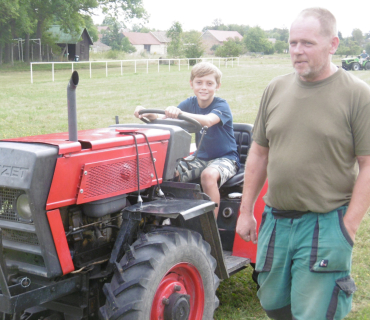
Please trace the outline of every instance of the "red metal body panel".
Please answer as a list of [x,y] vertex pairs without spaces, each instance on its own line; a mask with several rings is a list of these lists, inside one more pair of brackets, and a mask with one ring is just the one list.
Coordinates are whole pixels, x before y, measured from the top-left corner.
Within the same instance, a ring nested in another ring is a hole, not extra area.
[[[233,248],[232,255],[235,256],[243,257],[251,259],[251,263],[256,263],[257,245],[252,243],[251,241],[249,242],[244,241],[236,232],[235,236]],[[255,204],[254,211],[254,215],[257,221],[257,236],[263,213],[265,207],[265,203],[263,197],[267,191],[268,185],[267,180],[259,195]]]
[[63,275],[74,271],[74,266],[65,234],[65,232],[61,218],[59,209],[55,209],[57,210],[48,211],[47,214],[48,219],[53,238],[60,264],[62,269]]
[[[57,145],[67,152],[58,158],[46,206],[47,210],[55,209],[63,206],[97,200],[137,190],[136,173],[136,150],[134,137],[128,134],[127,130],[118,130],[114,128],[103,129],[80,131],[78,135],[80,150],[73,153],[72,148],[68,149],[69,141],[63,141],[67,144],[63,144],[61,139],[53,139],[57,137],[61,138],[65,134],[48,135],[16,139],[12,141],[35,142]],[[156,160],[155,165],[159,179],[161,183],[170,132],[166,130],[154,129],[139,129],[132,128],[128,132],[134,132],[138,145],[140,165],[140,187],[146,188],[156,183],[153,165],[145,165],[150,157],[150,152],[144,137],[140,132],[145,133],[149,141],[154,156]],[[109,168],[107,171],[102,170],[93,184],[89,183],[90,196],[93,188],[101,188],[95,194],[88,199],[82,196],[90,175],[83,173],[89,169],[99,167]],[[117,183],[124,182],[128,176],[135,179],[135,185],[126,188],[124,183],[121,188],[105,189],[105,193],[101,189],[103,184],[97,180],[110,178],[112,185],[114,177]],[[130,167],[133,173],[128,172],[127,167]],[[117,163],[121,163],[121,168],[117,168]],[[127,161],[134,164],[128,165]],[[141,174],[147,174],[144,178]]]
[[[77,204],[103,199],[109,195],[109,197],[131,192],[138,190],[137,175],[137,155],[133,155],[109,160],[86,164],[83,169],[83,173],[80,188],[78,193]],[[152,186],[153,179],[155,178],[155,174],[150,153],[139,154],[139,158],[140,189]],[[157,152],[153,152],[153,157],[156,158]]]
[[[64,206],[76,204],[81,187],[81,179],[84,174],[83,170],[86,164],[91,165],[98,162],[105,162],[122,160],[128,157],[136,157],[136,149],[134,145],[119,147],[94,151],[88,150],[58,158],[51,187],[48,198],[46,208],[48,210]],[[157,155],[155,164],[160,184],[162,182],[162,178],[166,152],[167,150],[168,140],[150,143],[151,148],[153,153]],[[149,155],[149,150],[146,144],[142,143],[138,145],[139,155],[139,159],[144,155]],[[127,192],[122,188],[120,192],[114,191],[110,193],[100,194],[100,199],[110,197],[119,194],[123,194]],[[146,184],[146,186],[155,185],[156,183],[155,174],[150,181],[150,185]],[[117,179],[122,179],[122,175],[117,175]],[[124,172],[125,167],[122,163],[122,172]],[[122,174],[124,179],[125,174]],[[93,198],[96,200],[99,198]]]
[[[127,145],[134,145],[134,138],[126,133],[132,132],[142,132],[147,135],[149,142],[153,141],[157,141],[165,139],[169,139],[170,135],[169,131],[157,129],[140,129],[140,130],[133,128],[129,130],[117,129],[113,127],[111,128],[106,128],[78,131],[78,142],[69,141],[68,133],[57,133],[33,136],[18,138],[2,140],[3,141],[28,142],[37,143],[41,143],[55,145],[59,147],[59,154],[74,153],[81,151],[83,149],[88,149],[95,150]],[[144,142],[145,140],[143,136],[137,133],[138,142]]]

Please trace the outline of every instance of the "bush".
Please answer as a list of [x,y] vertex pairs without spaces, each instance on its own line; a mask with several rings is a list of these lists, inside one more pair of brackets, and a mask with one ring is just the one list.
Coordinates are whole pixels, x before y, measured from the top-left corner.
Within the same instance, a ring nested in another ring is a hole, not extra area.
[[226,42],[221,46],[219,46],[216,50],[215,55],[219,57],[239,57],[243,50],[243,46],[241,41],[237,38],[233,39],[232,38],[228,38]]

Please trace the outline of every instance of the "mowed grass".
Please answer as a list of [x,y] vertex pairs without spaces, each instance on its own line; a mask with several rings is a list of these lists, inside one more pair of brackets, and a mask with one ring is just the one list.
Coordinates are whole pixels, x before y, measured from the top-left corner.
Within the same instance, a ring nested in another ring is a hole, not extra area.
[[[189,72],[186,65],[180,65],[180,72],[177,65],[168,67],[161,65],[159,73],[156,64],[149,64],[149,73],[146,73],[146,63],[138,63],[135,75],[133,65],[123,65],[123,76],[119,63],[109,63],[107,78],[105,64],[93,64],[92,79],[87,65],[75,64],[73,68],[79,72],[80,80],[76,93],[77,97],[78,130],[106,127],[114,123],[114,119],[117,114],[121,123],[140,123],[132,116],[136,105],[162,109],[170,105],[175,105],[193,94],[189,85]],[[51,66],[34,66],[33,84],[31,84],[30,72],[18,72],[0,71],[0,139],[23,136],[68,131],[66,89],[71,73],[71,69],[55,67],[55,82],[52,82]],[[241,59],[239,67],[235,61],[234,66],[221,64],[220,68],[223,73],[222,84],[218,94],[229,102],[234,116],[234,122],[242,122],[253,123],[256,116],[263,90],[272,78],[293,71],[287,55],[269,57]],[[267,319],[256,296],[256,285],[251,279],[251,268],[250,267],[222,282],[217,292],[221,304],[215,314],[215,320]],[[369,234],[370,224],[370,217],[367,213],[358,232],[354,249],[352,274],[359,289],[354,295],[353,310],[346,319],[370,319],[370,238]],[[354,74],[370,84],[370,72],[361,71]],[[335,64],[340,65],[340,59],[334,59]]]

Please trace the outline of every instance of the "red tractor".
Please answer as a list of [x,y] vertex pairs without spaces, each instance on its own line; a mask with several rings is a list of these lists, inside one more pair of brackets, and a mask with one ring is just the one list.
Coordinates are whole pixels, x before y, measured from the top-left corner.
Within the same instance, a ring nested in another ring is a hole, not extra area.
[[[189,155],[191,142],[191,132],[202,129],[198,123],[184,116],[182,120],[157,120],[148,124],[116,124],[106,128],[77,132],[75,91],[79,81],[78,73],[74,72],[67,87],[68,100],[69,132],[11,139],[0,141],[0,242],[2,254],[0,258],[0,311],[5,319],[101,319],[147,320],[211,320],[219,302],[215,294],[219,281],[255,262],[256,246],[241,240],[235,232],[243,180],[243,169],[221,188],[221,201],[218,220],[214,218],[213,210],[215,205],[196,183],[180,183],[172,180],[178,160]],[[235,124],[234,129],[242,163],[244,162],[251,142],[251,124]],[[256,208],[256,217],[260,220],[264,205],[260,195]]]

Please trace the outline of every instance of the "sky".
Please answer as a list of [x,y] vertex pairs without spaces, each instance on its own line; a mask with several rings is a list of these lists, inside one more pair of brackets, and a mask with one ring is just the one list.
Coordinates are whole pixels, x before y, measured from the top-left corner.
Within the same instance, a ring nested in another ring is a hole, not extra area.
[[[352,3],[335,0],[312,0],[303,5],[303,1],[275,0],[225,0],[227,1],[215,0],[143,0],[144,7],[150,15],[149,22],[145,24],[146,27],[153,28],[160,30],[168,30],[175,21],[179,21],[182,25],[184,31],[196,30],[200,31],[206,26],[210,26],[215,19],[220,19],[225,24],[243,24],[252,27],[258,26],[265,30],[269,30],[275,28],[289,28],[291,23],[300,11],[308,7],[320,6],[329,10],[336,16],[338,29],[344,37],[350,36],[353,29],[358,28],[364,33],[370,32],[370,19],[369,14],[370,4],[367,2],[354,2]],[[93,18],[95,23],[102,23],[104,16],[98,15]],[[134,21],[131,23],[136,23],[139,21]],[[130,23],[126,24],[130,27]]]

